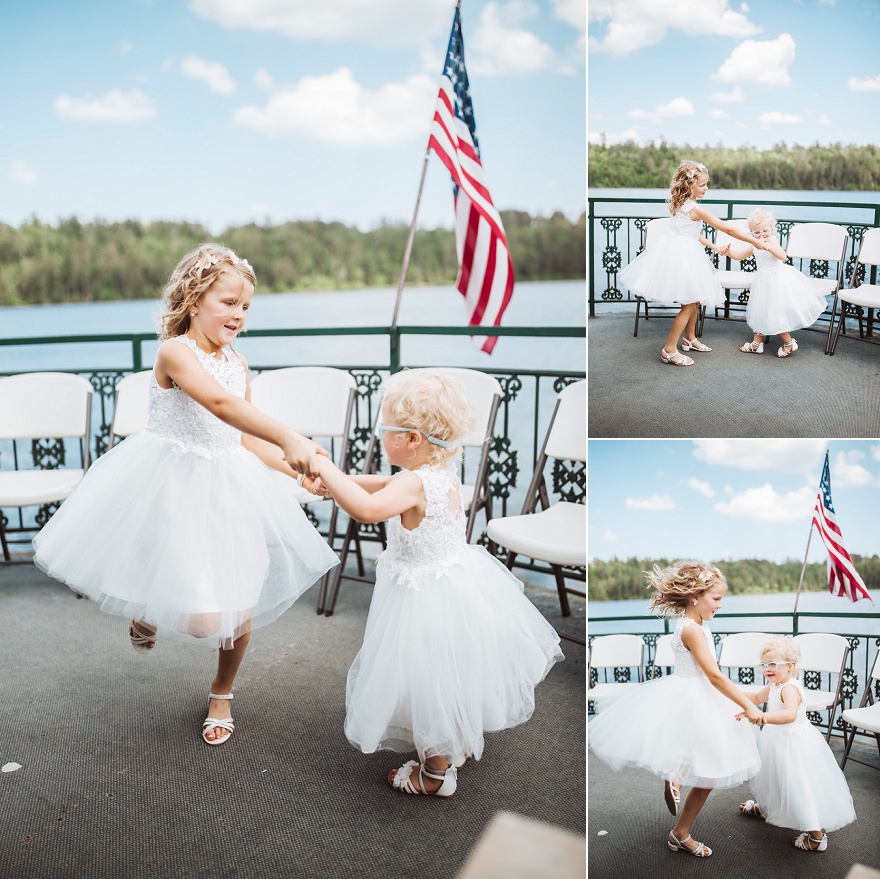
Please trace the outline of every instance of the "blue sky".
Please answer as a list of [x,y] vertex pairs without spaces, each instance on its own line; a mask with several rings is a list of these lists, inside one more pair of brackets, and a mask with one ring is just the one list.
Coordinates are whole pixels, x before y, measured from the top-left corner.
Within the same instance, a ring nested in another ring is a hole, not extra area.
[[[732,440],[590,441],[588,453],[589,556],[598,559],[638,557],[693,557],[716,560],[761,557],[772,561],[803,560],[826,449],[830,451],[832,499],[848,551],[864,555],[880,553],[880,441],[783,439],[779,440]],[[810,561],[822,561],[828,557],[816,532],[810,543]]]
[[[49,224],[74,214],[81,219],[198,220],[215,232],[232,224],[303,219],[337,220],[368,229],[384,220],[410,222],[455,3],[449,0],[81,0],[32,0],[1,4],[0,29],[4,37],[0,65],[0,221],[16,225],[34,215]],[[497,207],[547,215],[559,209],[574,219],[585,208],[585,9],[581,0],[463,0],[462,13],[466,59],[487,180]],[[445,170],[436,159],[431,161],[420,217],[423,226],[452,226],[451,190]]]
[[724,0],[591,0],[589,7],[589,142],[636,140],[640,145],[662,139],[674,144],[770,147],[779,142],[804,145],[833,143],[872,144],[880,142],[880,54],[876,51],[880,30],[880,4],[866,0],[777,0],[747,3]]

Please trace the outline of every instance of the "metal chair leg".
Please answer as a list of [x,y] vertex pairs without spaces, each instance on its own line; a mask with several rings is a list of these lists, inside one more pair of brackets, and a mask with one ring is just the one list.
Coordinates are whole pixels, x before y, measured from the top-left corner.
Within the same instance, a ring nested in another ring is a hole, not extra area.
[[567,590],[565,584],[565,578],[561,567],[555,564],[551,566],[553,570],[556,582],[562,612],[562,616],[567,617],[571,615],[571,613]]

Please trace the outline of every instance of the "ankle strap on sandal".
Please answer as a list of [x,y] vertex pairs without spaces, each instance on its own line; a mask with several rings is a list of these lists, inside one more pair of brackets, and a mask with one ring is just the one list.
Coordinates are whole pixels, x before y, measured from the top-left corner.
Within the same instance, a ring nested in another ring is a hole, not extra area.
[[232,693],[226,694],[216,694],[212,692],[208,694],[210,699],[223,700],[231,700],[235,697]]
[[448,771],[454,770],[454,766],[451,765],[444,770],[431,769],[423,764],[420,771],[425,775],[436,780],[444,780]]

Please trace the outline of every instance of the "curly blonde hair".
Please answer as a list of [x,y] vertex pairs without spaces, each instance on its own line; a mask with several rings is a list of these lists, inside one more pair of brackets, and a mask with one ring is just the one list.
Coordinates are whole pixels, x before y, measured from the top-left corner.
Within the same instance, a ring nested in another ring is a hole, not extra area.
[[663,569],[655,564],[651,572],[645,572],[649,586],[654,590],[649,606],[649,610],[656,610],[663,616],[675,616],[683,614],[691,600],[698,597],[714,586],[720,584],[727,585],[725,577],[718,568],[700,561],[690,560],[680,560]]
[[709,172],[702,163],[690,160],[684,160],[678,167],[674,173],[670,186],[670,191],[666,200],[669,206],[670,214],[675,215],[685,202],[692,197],[692,189],[699,175],[704,175],[709,179]]
[[[475,415],[462,385],[452,376],[428,370],[403,371],[390,377],[383,386],[382,405],[386,418],[393,425],[417,429],[423,433],[454,444],[447,447],[439,446],[429,442],[428,463],[434,465],[445,463],[458,458],[462,450],[461,444],[457,442],[472,430],[475,422]],[[404,441],[405,434],[396,434],[400,442]]]
[[750,231],[753,225],[757,225],[768,219],[775,234],[777,227],[777,221],[773,214],[769,211],[761,209],[756,209],[752,211],[747,220]]
[[255,272],[245,259],[241,259],[231,250],[217,243],[204,243],[186,254],[174,269],[162,293],[161,300],[163,309],[159,319],[160,325],[159,336],[163,341],[186,333],[190,322],[190,310],[223,272],[236,272],[241,278],[256,286]]
[[759,656],[763,657],[767,653],[773,650],[779,650],[785,662],[799,663],[801,659],[801,654],[799,646],[789,637],[779,635],[772,637],[762,644]]

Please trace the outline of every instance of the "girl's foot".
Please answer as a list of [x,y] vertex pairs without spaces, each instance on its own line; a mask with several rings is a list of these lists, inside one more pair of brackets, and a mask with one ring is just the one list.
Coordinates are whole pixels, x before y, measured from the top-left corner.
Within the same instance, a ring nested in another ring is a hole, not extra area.
[[685,337],[682,338],[681,346],[684,351],[688,351],[691,350],[699,352],[711,352],[712,348],[704,344],[697,339],[689,340]]
[[677,350],[670,354],[664,348],[661,352],[661,358],[662,362],[680,366],[689,366],[694,363],[693,359],[684,355]]
[[712,850],[701,842],[697,842],[689,835],[680,840],[678,840],[673,832],[670,832],[667,840],[667,844],[670,849],[674,851],[683,851],[697,857],[703,858],[712,856]]
[[739,808],[742,814],[752,817],[763,819],[764,817],[757,802],[751,799],[750,799],[739,805]]
[[129,631],[130,642],[135,650],[140,653],[149,653],[155,646],[155,639],[157,630],[141,621],[132,620]]
[[401,767],[390,772],[387,778],[390,785],[396,790],[409,794],[420,794],[445,797],[451,796],[457,788],[457,772],[455,767],[449,763],[445,770],[433,769],[416,761],[409,761]]
[[777,350],[776,355],[777,357],[781,358],[789,356],[798,350],[798,345],[795,339],[793,337],[790,342],[784,344]]
[[792,840],[792,844],[797,848],[808,851],[817,851],[822,852],[827,849],[827,834],[823,833],[819,836],[815,836],[809,832],[804,832]]
[[753,341],[744,344],[739,350],[745,353],[752,353],[759,354],[763,353],[763,341]]
[[229,703],[233,698],[233,694],[216,694],[212,692],[209,696],[209,703],[208,716],[203,723],[202,730],[202,736],[205,742],[210,745],[219,745],[225,743],[232,735],[234,731],[234,724]]

